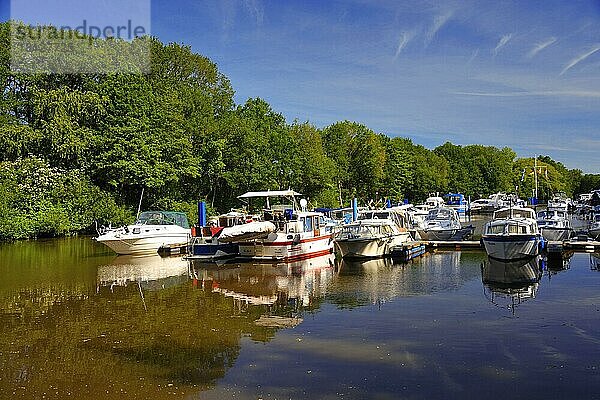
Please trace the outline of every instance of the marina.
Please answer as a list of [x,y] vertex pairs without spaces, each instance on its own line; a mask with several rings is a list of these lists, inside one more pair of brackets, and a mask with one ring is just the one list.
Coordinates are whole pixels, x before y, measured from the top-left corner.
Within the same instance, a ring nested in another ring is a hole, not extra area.
[[0,4],[0,211],[0,399],[363,400],[600,399],[600,130],[598,62],[599,0],[570,2],[330,1],[147,1],[57,2],[6,0]]

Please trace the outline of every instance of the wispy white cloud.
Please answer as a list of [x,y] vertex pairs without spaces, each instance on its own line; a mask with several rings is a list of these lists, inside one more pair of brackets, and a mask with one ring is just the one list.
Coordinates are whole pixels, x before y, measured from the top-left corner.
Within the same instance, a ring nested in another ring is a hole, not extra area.
[[467,96],[492,97],[531,97],[548,96],[552,97],[557,96],[580,97],[593,98],[600,98],[600,91],[569,90],[550,90],[546,91],[529,91],[507,92],[454,92],[451,94]]
[[469,65],[476,59],[479,54],[479,48],[477,48],[472,54],[467,63],[467,65]]
[[411,32],[402,32],[402,33],[398,42],[397,48],[394,56],[393,59],[395,61],[406,46],[414,36],[415,35],[414,31],[409,31]]
[[494,56],[496,56],[498,53],[500,49],[501,49],[509,42],[513,35],[512,33],[504,35],[500,38],[500,39],[493,51]]
[[537,53],[556,42],[558,38],[554,37],[549,38],[543,42],[536,44],[533,49],[528,52],[527,57],[529,58],[533,58]]
[[596,45],[593,49],[587,52],[572,59],[563,69],[559,75],[562,75],[574,66],[581,62],[593,54],[600,50],[600,45]]
[[433,24],[427,32],[425,36],[425,47],[427,47],[433,40],[438,31],[452,18],[453,12],[450,12],[445,14],[439,15],[434,18]]
[[244,3],[245,6],[250,15],[254,17],[257,26],[262,26],[264,18],[264,8],[262,4],[259,0],[245,0]]

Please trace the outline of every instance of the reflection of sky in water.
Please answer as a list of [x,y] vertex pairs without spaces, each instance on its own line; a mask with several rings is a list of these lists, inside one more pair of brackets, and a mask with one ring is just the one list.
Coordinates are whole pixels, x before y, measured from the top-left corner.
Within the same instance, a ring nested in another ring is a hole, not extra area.
[[293,329],[279,331],[271,342],[258,346],[245,342],[235,367],[230,370],[215,390],[204,394],[203,398],[218,398],[227,393],[240,398],[272,397],[313,398],[469,398],[473,397],[506,398],[594,398],[600,390],[600,273],[591,270],[589,254],[575,254],[569,263],[570,269],[551,275],[546,270],[538,283],[536,297],[520,305],[514,315],[509,308],[496,306],[485,297],[481,265],[488,260],[483,253],[435,253],[405,266],[378,261],[364,266],[341,267],[340,274],[332,283],[319,313]]

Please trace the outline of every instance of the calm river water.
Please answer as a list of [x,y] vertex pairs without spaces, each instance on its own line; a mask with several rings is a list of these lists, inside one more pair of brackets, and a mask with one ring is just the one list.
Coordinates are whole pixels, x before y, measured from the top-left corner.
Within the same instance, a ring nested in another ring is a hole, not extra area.
[[87,237],[0,245],[0,398],[55,399],[337,399],[498,399],[600,399],[600,258],[587,254],[574,254],[570,259],[550,262],[536,259],[528,263],[506,265],[490,262],[483,252],[433,252],[404,265],[382,260],[357,263],[338,263],[330,256],[297,265],[234,264],[224,265],[189,264],[178,257],[116,257]]

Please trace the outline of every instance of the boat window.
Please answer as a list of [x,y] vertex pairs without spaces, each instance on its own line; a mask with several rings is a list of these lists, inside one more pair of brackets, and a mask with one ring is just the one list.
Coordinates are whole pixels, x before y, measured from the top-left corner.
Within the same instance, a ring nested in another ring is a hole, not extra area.
[[490,234],[502,234],[504,231],[504,225],[491,225],[493,226],[488,226],[487,233]]
[[512,224],[508,226],[508,233],[519,233],[519,226],[517,225],[512,225]]
[[309,232],[313,230],[313,218],[311,217],[306,217],[305,219],[303,218],[301,219],[304,219],[304,229],[305,232]]
[[442,208],[440,208],[436,209],[430,210],[428,215],[425,219],[432,220],[444,220],[449,219],[453,216],[450,210]]
[[321,219],[324,217],[314,217],[314,229],[317,230],[319,229],[321,224]]

